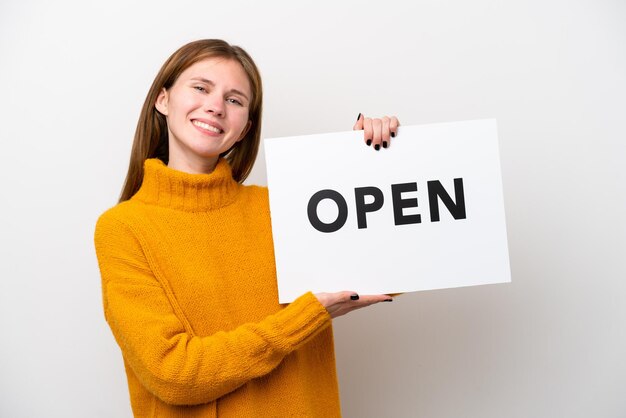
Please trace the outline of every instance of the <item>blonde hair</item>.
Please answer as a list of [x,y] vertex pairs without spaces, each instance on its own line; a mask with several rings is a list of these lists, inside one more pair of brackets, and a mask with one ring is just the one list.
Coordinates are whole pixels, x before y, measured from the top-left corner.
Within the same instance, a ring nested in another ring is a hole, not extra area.
[[226,158],[231,166],[234,179],[241,183],[249,175],[257,155],[260,141],[262,106],[262,84],[260,74],[253,60],[245,50],[218,39],[206,39],[192,42],[183,46],[171,55],[161,68],[150,89],[143,105],[136,129],[130,158],[128,171],[119,202],[127,201],[137,192],[143,180],[143,164],[147,158],[160,158],[166,165],[169,159],[168,132],[166,118],[156,110],[155,105],[158,96],[163,88],[168,89],[173,85],[182,72],[195,63],[210,58],[224,58],[233,60],[239,63],[248,77],[251,86],[252,94],[249,110],[250,129],[242,140],[235,143],[232,148],[220,155]]

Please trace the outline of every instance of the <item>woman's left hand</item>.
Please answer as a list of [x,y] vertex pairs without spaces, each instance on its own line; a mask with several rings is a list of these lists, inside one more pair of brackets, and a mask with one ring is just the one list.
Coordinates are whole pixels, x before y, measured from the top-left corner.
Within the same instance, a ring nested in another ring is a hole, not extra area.
[[390,146],[391,142],[391,138],[395,137],[397,133],[397,129],[400,124],[398,120],[395,116],[378,118],[366,118],[363,114],[359,113],[357,120],[352,130],[364,130],[364,141],[366,145],[371,146],[377,151],[381,148],[386,148]]

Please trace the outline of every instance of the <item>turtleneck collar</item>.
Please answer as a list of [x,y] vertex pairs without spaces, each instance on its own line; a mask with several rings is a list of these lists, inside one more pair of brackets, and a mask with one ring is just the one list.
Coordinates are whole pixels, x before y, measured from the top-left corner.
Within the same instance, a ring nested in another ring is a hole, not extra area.
[[131,199],[163,207],[193,212],[207,211],[228,205],[233,202],[236,198],[241,186],[232,177],[232,171],[226,159],[220,158],[213,172],[209,174],[192,174],[172,169],[166,165],[158,158],[151,158],[144,161],[144,175],[141,187]]

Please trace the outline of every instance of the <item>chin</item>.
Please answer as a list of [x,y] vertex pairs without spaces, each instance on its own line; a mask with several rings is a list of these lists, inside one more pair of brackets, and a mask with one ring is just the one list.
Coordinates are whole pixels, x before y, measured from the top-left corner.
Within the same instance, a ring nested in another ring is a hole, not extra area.
[[217,157],[223,152],[222,147],[217,148],[215,147],[190,147],[191,151],[198,156],[204,158],[210,158]]

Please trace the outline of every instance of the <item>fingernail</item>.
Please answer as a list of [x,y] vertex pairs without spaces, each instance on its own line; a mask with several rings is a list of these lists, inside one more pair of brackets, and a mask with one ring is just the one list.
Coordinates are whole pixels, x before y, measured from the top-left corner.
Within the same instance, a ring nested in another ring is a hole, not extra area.
[[385,141],[383,141],[382,146],[383,144],[383,148],[387,148],[388,147],[388,143]]
[[359,299],[359,295],[358,294],[354,294],[350,296],[350,299],[353,300],[357,300]]
[[369,138],[366,142],[367,145],[370,146],[372,142],[371,138],[370,140]]
[[380,144],[376,144],[374,148],[375,148],[375,149],[377,152],[380,148]]
[[360,118],[361,116],[361,113],[359,113],[357,118],[357,122]]
[[395,132],[391,132],[391,137],[394,138],[395,138],[395,134],[396,136]]
[[391,302],[394,300],[392,299],[386,299],[382,302]]

